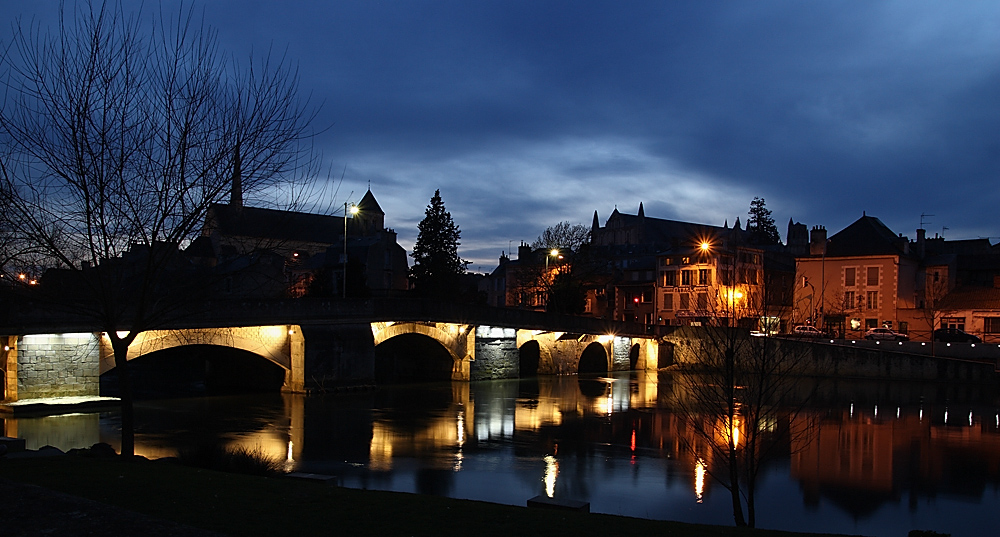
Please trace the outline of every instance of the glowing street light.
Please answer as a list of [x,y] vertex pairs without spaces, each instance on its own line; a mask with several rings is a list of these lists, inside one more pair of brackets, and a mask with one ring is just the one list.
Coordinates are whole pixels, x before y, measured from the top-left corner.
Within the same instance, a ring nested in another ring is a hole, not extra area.
[[549,258],[550,256],[554,258],[559,259],[562,257],[559,252],[559,250],[554,248],[545,256],[545,261],[546,275],[548,275],[548,270]]
[[344,207],[344,247],[342,261],[343,270],[342,285],[342,297],[346,299],[346,288],[347,284],[346,280],[347,272],[347,224],[349,216],[352,217],[360,212],[357,205],[345,202]]

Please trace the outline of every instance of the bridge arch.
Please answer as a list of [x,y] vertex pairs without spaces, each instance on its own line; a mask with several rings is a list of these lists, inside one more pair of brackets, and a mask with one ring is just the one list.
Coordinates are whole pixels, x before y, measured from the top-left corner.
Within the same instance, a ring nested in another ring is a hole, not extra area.
[[395,337],[410,334],[418,334],[429,338],[439,343],[449,355],[452,361],[451,380],[470,380],[470,363],[474,356],[475,332],[473,327],[469,325],[448,323],[403,322],[398,323],[384,322],[372,323],[373,338],[376,349],[382,344]]
[[596,341],[588,344],[585,348],[580,356],[578,370],[578,374],[607,374],[610,369],[610,362],[607,350],[601,343]]
[[[286,372],[282,391],[304,391],[304,341],[301,328],[295,325],[267,326],[146,331],[139,334],[129,349],[127,357],[129,361],[157,351],[195,345],[221,346],[247,351],[279,366]],[[113,348],[106,334],[101,337],[100,360],[100,375],[115,368]]]

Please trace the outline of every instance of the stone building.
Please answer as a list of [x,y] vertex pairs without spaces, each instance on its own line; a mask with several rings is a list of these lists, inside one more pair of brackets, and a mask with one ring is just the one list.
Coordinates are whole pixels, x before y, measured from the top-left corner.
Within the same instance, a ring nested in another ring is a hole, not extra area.
[[240,272],[241,284],[228,285],[233,292],[274,294],[275,285],[264,285],[266,279],[281,280],[278,286],[289,296],[324,295],[339,296],[344,293],[344,282],[346,277],[348,295],[370,294],[383,296],[408,290],[408,263],[406,251],[398,244],[395,231],[384,224],[385,214],[369,189],[357,205],[357,213],[349,217],[249,207],[234,203],[213,205],[208,212],[202,234],[188,249],[188,253],[209,265],[254,263],[251,271],[262,274],[251,282],[246,281],[246,272]]

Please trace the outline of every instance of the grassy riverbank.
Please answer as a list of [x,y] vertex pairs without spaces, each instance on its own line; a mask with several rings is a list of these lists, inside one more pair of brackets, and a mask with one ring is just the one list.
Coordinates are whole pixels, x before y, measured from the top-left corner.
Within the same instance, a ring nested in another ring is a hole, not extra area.
[[[0,479],[32,484],[200,528],[238,536],[317,535],[387,536],[392,535],[467,535],[507,537],[515,536],[588,535],[742,536],[790,536],[802,534],[667,522],[604,515],[535,509],[419,495],[348,489],[287,478],[265,478],[203,470],[160,461],[121,462],[115,459],[94,459],[72,456],[46,458],[0,459]],[[6,497],[4,503],[18,500]]]

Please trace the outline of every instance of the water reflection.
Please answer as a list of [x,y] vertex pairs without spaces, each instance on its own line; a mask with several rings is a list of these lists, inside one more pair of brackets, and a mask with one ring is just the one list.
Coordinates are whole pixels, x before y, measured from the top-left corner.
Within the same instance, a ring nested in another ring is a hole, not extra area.
[[[206,441],[262,449],[290,469],[337,475],[345,486],[417,492],[523,505],[533,495],[590,501],[594,511],[643,517],[730,524],[729,495],[709,477],[722,466],[690,422],[671,410],[672,402],[685,396],[670,374],[631,373],[605,377],[543,377],[530,380],[400,386],[359,395],[312,397],[283,395],[138,402],[136,452],[149,457],[171,456]],[[835,383],[824,386],[816,404],[804,413],[771,416],[765,431],[787,439],[780,455],[771,460],[759,489],[758,525],[780,529],[869,534],[899,534],[915,527],[957,533],[988,524],[991,512],[1000,506],[1000,416],[992,393],[982,388],[957,389],[926,384]],[[4,434],[25,437],[32,449],[48,444],[67,449],[105,441],[117,447],[119,421],[116,413],[3,420]]]

